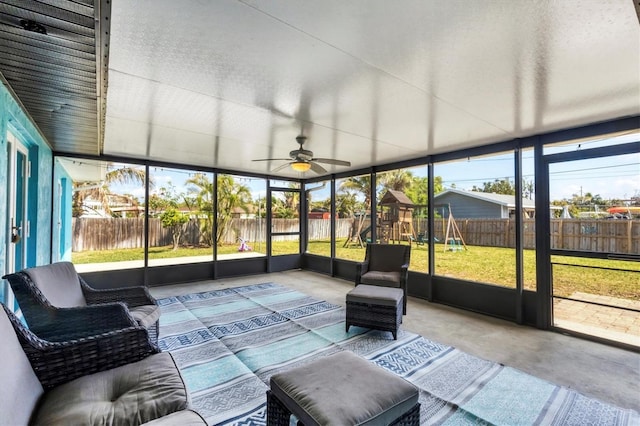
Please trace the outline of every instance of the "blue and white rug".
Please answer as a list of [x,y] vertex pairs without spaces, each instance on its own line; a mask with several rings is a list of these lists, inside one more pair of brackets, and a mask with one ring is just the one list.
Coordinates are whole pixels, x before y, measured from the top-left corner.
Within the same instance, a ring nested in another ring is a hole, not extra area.
[[266,425],[265,408],[269,378],[273,374],[339,351],[349,350],[410,381],[420,388],[421,418],[423,424],[462,425],[530,425],[545,424],[568,425],[640,425],[640,416],[637,412],[612,406],[505,366],[471,356],[454,348],[434,342],[412,333],[401,331],[396,342],[390,334],[352,326],[349,333],[345,333],[344,308],[273,283],[266,283],[161,299],[160,348],[172,353],[184,377],[191,395],[193,407],[211,424],[234,425]]

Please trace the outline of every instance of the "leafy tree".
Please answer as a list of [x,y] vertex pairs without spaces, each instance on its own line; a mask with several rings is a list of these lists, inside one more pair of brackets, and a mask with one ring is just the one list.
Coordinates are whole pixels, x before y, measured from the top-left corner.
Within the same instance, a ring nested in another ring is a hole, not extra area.
[[234,208],[241,208],[246,212],[251,201],[251,193],[247,186],[237,183],[231,175],[218,175],[217,186],[218,205],[217,214],[217,221],[216,244],[221,245],[223,236],[225,235],[233,217],[232,215]]
[[[416,205],[426,205],[428,198],[428,178],[415,176],[410,170],[399,169],[385,173],[381,173],[378,182],[380,185],[380,197],[389,189],[403,191]],[[366,176],[355,177],[349,178],[342,182],[336,195],[336,208],[337,212],[340,217],[345,217],[349,216],[348,212],[352,212],[357,210],[353,210],[356,202],[356,194],[361,193],[364,197],[364,206],[369,206],[370,200],[370,178],[367,174]],[[444,189],[443,181],[441,176],[434,177],[434,193],[441,193]]]
[[286,197],[283,199],[278,197],[272,196],[272,218],[294,218],[298,217],[298,209],[291,206],[291,198]]
[[428,197],[427,195],[428,189],[428,177],[413,177],[411,183],[408,187],[404,192],[407,196],[414,204],[419,205],[426,205]]
[[177,250],[183,233],[183,225],[189,221],[189,217],[183,213],[177,210],[175,207],[171,206],[160,215],[160,219],[163,227],[171,229],[173,246],[173,250]]
[[285,201],[285,205],[295,213],[295,217],[299,217],[299,202],[300,196],[299,192],[286,192],[284,193]]
[[[515,183],[511,180],[507,178],[496,179],[492,182],[484,182],[481,187],[472,186],[472,191],[481,192],[511,195],[515,195],[516,193]],[[533,196],[535,187],[533,181],[524,179],[522,181],[522,194],[523,198],[533,199]]]
[[308,205],[310,211],[315,210],[319,210],[330,211],[331,207],[331,200],[332,199],[328,198],[327,199],[314,201],[310,201]]
[[481,188],[474,185],[471,190],[477,192],[494,193],[499,194],[514,195],[516,194],[514,182],[507,178],[501,179],[496,179],[492,182],[484,182]]
[[445,190],[442,177],[440,176],[435,176],[434,179],[434,194],[438,194],[444,191]]
[[163,227],[170,229],[172,236],[173,250],[177,250],[179,246],[184,229],[183,225],[189,221],[189,216],[179,211],[181,200],[184,200],[184,195],[177,193],[170,181],[167,187],[161,187],[157,193],[150,195],[149,200],[150,216],[156,216],[160,218]]

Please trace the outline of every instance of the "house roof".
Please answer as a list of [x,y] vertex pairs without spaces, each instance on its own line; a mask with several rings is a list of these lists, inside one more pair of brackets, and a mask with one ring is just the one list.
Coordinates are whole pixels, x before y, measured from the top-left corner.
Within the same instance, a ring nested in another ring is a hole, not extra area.
[[380,205],[389,204],[398,204],[411,207],[415,205],[408,196],[401,191],[393,190],[388,190],[383,196],[379,202]]
[[243,214],[249,214],[252,209],[248,205],[247,208],[237,207],[232,208],[231,211],[232,214],[238,214],[242,215]]
[[[434,196],[434,201],[448,194],[456,194],[496,204],[503,206],[515,208],[515,196],[511,195],[470,191],[455,189],[449,189]],[[535,201],[529,199],[523,198],[522,201],[523,208],[528,209],[535,209]]]

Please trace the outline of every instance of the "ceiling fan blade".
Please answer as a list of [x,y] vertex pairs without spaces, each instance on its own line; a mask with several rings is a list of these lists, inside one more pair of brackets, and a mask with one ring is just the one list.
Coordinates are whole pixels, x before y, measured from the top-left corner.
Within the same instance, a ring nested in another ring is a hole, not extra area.
[[270,158],[266,159],[255,159],[251,161],[290,161],[290,158]]
[[272,174],[274,172],[277,172],[284,169],[290,165],[291,163],[292,162],[288,162],[284,164],[279,166],[274,169],[271,170]]
[[339,160],[326,158],[314,158],[310,161],[314,161],[320,163],[336,165],[347,166],[351,166],[351,163],[348,161]]
[[312,161],[310,162],[309,162],[311,169],[312,170],[317,173],[319,174],[324,173],[328,173],[326,172],[328,171],[318,164]]

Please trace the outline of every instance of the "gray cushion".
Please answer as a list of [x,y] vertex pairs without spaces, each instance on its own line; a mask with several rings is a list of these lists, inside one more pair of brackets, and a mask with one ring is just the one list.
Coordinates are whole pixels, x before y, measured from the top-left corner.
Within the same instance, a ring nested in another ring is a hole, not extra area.
[[353,289],[347,294],[346,299],[347,302],[365,303],[370,304],[386,306],[397,306],[402,302],[403,296],[403,291],[398,288],[383,287],[372,285],[360,284]]
[[186,408],[188,404],[186,387],[170,353],[166,352],[151,356],[141,361],[91,375],[81,377],[50,390],[42,399],[42,403],[34,420],[36,424],[48,425],[53,424],[77,425],[86,424],[138,425]]
[[45,265],[27,269],[25,271],[51,304],[56,307],[71,307],[86,306],[87,304],[81,288],[77,273],[72,263],[68,262],[59,262],[48,265]]
[[418,401],[418,389],[412,384],[396,375],[385,370],[348,351],[344,351],[315,361],[303,366],[273,375],[270,382],[271,392],[307,426],[316,425],[376,425],[389,424],[415,406]]
[[206,425],[206,423],[200,415],[195,412],[191,410],[183,410],[163,417],[144,424],[144,426],[199,426]]
[[361,283],[366,284],[376,285],[390,287],[400,287],[400,272],[389,272],[373,271],[369,271],[361,276]]
[[0,355],[3,365],[0,369],[0,413],[0,423],[10,425],[28,425],[32,413],[40,397],[43,393],[43,389],[32,368],[20,344],[13,328],[3,308],[0,306],[0,335],[2,339],[0,346]]
[[143,306],[129,307],[129,310],[134,319],[143,327],[147,328],[157,322],[160,316],[160,308],[156,305],[141,305]]

